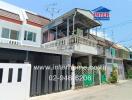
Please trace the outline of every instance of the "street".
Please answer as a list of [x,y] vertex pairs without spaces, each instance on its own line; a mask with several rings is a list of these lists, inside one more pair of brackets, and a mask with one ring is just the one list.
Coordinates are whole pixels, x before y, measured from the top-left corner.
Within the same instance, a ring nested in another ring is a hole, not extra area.
[[30,99],[33,100],[132,100],[132,80],[128,80],[128,81],[121,82],[115,85],[108,85],[96,86],[88,88],[75,90],[71,90],[58,93],[55,93],[43,96],[32,98]]

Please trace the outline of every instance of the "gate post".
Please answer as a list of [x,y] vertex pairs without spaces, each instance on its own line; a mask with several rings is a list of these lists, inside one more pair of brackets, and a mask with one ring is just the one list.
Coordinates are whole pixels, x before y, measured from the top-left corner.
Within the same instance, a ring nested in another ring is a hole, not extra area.
[[93,85],[95,85],[94,77],[95,73],[94,74],[95,69],[93,67],[92,71],[93,77]]
[[98,69],[99,73],[99,83],[101,86],[101,73],[100,68]]
[[71,81],[72,85],[72,90],[75,89],[75,66],[73,64],[71,70],[72,68],[72,77],[71,79],[72,83]]

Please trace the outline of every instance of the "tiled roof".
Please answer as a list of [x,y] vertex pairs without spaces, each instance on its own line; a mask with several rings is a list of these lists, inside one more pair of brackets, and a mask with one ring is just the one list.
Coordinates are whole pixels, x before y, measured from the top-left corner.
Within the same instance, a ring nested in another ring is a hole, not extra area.
[[20,21],[20,16],[11,12],[1,9],[0,10],[0,16],[5,17],[16,20]]
[[116,45],[118,44],[113,44],[113,46],[112,47],[116,49],[120,49],[121,48]]
[[29,21],[33,23],[37,24],[41,26],[48,24],[50,20],[47,18],[37,15],[27,12],[26,13],[28,17],[27,21]]
[[128,51],[130,50],[122,45],[118,44],[115,45],[119,46],[117,47],[126,51]]

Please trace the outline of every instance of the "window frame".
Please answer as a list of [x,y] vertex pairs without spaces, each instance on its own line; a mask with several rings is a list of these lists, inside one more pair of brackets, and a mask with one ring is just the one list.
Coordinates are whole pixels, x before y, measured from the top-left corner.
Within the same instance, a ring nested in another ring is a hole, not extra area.
[[10,39],[12,39],[11,37],[11,32],[14,31],[15,31],[17,36],[16,39],[13,39],[14,40],[19,40],[19,31],[15,30],[10,30]]
[[[29,31],[25,31],[24,34],[24,39],[25,41],[36,42],[37,33]],[[29,37],[29,34],[32,34],[32,39],[30,41]]]
[[[10,37],[10,29],[7,28],[2,28],[1,37],[4,38],[9,39]],[[4,29],[7,30],[8,30],[8,38],[2,36],[5,35],[3,33]]]
[[[20,31],[16,30],[3,27],[2,29],[1,36],[2,38],[14,40],[19,40],[20,36]],[[7,29],[9,31],[8,38],[3,37],[3,29]],[[16,31],[17,33],[17,38],[16,39],[12,39],[11,37],[11,33],[12,31]]]

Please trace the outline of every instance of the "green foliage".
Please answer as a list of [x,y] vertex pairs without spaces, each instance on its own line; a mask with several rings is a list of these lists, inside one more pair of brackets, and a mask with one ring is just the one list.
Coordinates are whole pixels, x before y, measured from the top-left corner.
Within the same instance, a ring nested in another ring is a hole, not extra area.
[[99,70],[101,71],[101,74],[105,74],[106,73],[104,69]]
[[127,77],[130,79],[132,79],[132,70],[129,69],[127,73]]
[[105,83],[103,84],[107,83],[106,75],[106,71],[102,68],[100,69],[101,75],[101,83]]
[[114,67],[112,69],[111,75],[109,79],[109,82],[112,83],[117,83],[118,76],[117,69],[118,68]]

